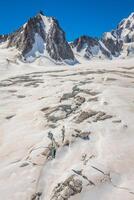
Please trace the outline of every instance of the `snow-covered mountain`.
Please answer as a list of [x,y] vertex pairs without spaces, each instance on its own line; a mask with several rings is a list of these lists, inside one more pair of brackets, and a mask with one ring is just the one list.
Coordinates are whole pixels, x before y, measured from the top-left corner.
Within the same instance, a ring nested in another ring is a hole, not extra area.
[[134,13],[132,13],[129,17],[121,21],[115,30],[110,31],[112,32],[107,32],[103,34],[102,38],[98,39],[89,37],[87,36],[83,36],[77,39],[73,42],[71,44],[73,50],[75,55],[83,56],[89,59],[96,58],[104,59],[105,58],[109,58],[109,59],[117,57],[121,57],[125,58],[129,56],[133,56],[134,54]]
[[111,52],[113,56],[118,56],[126,58],[126,57],[130,56],[134,56],[134,13],[133,13],[127,18],[122,20],[118,25],[116,29],[111,32],[109,32],[105,33],[102,39],[102,40],[105,45]]
[[103,34],[102,38],[99,39],[87,36],[81,36],[73,42],[68,43],[65,37],[65,32],[61,28],[58,22],[55,18],[46,16],[41,12],[34,17],[28,20],[28,22],[23,25],[20,29],[13,33],[9,35],[0,35],[0,44],[7,43],[6,47],[9,48],[13,47],[17,49],[21,60],[30,62],[35,60],[37,58],[42,57],[51,59],[52,61],[56,61],[57,63],[66,62],[70,64],[76,63],[75,56],[79,61],[79,57],[85,58],[90,60],[93,59],[113,59],[118,57],[123,58],[129,57],[134,55],[134,12],[127,18],[121,21],[115,30]]
[[[16,32],[8,36],[0,36],[0,143],[0,200],[114,200],[134,200],[134,88],[134,58],[125,59],[121,59],[122,53],[124,49],[132,44],[133,40],[126,41],[122,35],[125,29],[123,25],[122,33],[117,37],[117,30],[105,34],[103,38],[100,40],[85,36],[81,37],[74,42],[68,44],[64,33],[55,19],[46,17],[40,13],[29,21]],[[81,62],[77,62],[75,66],[71,67],[62,62],[67,60],[75,62],[74,54]],[[22,62],[22,58],[28,61],[36,60],[30,63]],[[18,59],[18,53],[20,54],[21,60]],[[60,62],[60,66],[56,63]]]
[[113,30],[112,32],[110,32],[104,33],[104,34],[101,40],[102,42],[109,51],[113,57],[117,57],[120,56],[122,49],[123,45],[123,41],[117,37],[117,36]]
[[129,43],[134,42],[134,13],[133,13],[127,18],[122,20],[117,27],[117,28],[114,32],[115,35],[124,42],[127,43]]
[[88,59],[96,58],[103,59],[107,58],[111,59],[111,53],[105,46],[102,41],[98,40],[98,39],[87,36],[81,36],[81,37],[76,39],[74,42],[70,43],[71,46],[73,50],[75,55],[83,56],[84,57]]
[[44,13],[40,13],[36,15],[36,16],[32,18],[26,23],[18,30],[12,34],[8,36],[7,41],[7,47],[15,47],[18,49],[21,56],[25,61],[32,61],[36,58],[40,56],[45,56],[59,62],[64,61],[75,61],[75,59],[72,51],[67,41],[66,40],[64,31],[61,28],[58,22],[55,18],[51,17],[47,17],[42,14]]

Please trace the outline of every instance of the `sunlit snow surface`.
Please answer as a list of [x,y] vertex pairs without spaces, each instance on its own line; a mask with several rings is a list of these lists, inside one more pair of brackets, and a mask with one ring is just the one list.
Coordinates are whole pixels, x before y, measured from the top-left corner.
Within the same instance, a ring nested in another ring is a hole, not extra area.
[[[74,174],[73,170],[80,171],[90,180],[95,184],[91,186],[85,179],[78,175],[75,176],[82,181],[82,192],[69,198],[71,200],[134,200],[134,59],[106,61],[85,61],[80,60],[80,64],[74,66],[60,65],[55,65],[49,61],[44,61],[44,58],[40,59],[33,63],[27,64],[18,61],[14,62],[15,49],[10,50],[0,49],[0,200],[32,200],[33,195],[39,192],[41,193],[40,200],[51,200],[52,193],[57,184],[65,181],[69,176]],[[89,117],[82,122],[77,123],[77,119],[83,111],[90,112],[91,110],[97,112],[103,112],[110,117],[103,120],[97,120],[93,117]],[[50,130],[53,134],[58,145],[55,159],[46,158],[45,152],[51,142],[47,135]],[[91,132],[89,136],[89,140],[84,140],[79,137],[74,137],[76,129],[85,132]],[[63,109],[55,110],[63,105],[71,106],[71,109],[76,108],[67,115]],[[76,107],[76,100],[78,96],[85,98],[85,101]],[[74,89],[75,95],[68,98],[62,98],[64,94],[71,93]],[[62,143],[62,129],[65,125],[65,141]],[[51,121],[52,117],[58,117],[58,121]],[[70,145],[64,145],[67,140]]]

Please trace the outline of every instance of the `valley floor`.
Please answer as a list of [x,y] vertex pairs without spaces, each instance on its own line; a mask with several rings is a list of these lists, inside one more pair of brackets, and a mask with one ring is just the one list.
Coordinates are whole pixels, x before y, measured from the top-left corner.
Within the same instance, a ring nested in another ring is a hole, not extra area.
[[[46,65],[41,60],[34,64],[19,64],[11,62],[9,63],[3,58],[0,62],[0,200],[69,200],[133,200],[134,198],[134,59],[109,61],[98,61],[86,62],[73,66],[50,66],[49,61]],[[47,137],[50,131],[53,137]]]

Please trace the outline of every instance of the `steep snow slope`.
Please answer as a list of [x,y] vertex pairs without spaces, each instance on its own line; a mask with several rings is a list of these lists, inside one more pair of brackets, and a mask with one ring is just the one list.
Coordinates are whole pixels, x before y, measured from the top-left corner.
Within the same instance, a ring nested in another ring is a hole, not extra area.
[[[90,63],[84,60],[79,64],[72,67],[63,65],[57,66],[48,61],[45,67],[41,59],[31,64],[23,64],[18,61],[15,64],[12,56],[15,50],[1,50],[0,51],[1,58],[0,63],[0,200],[64,200],[62,199],[71,200],[127,200],[134,200],[134,194],[134,123],[133,125],[134,117],[134,59],[107,61],[91,61]],[[49,130],[53,134],[53,138],[48,137]],[[6,59],[7,52],[9,61]]]

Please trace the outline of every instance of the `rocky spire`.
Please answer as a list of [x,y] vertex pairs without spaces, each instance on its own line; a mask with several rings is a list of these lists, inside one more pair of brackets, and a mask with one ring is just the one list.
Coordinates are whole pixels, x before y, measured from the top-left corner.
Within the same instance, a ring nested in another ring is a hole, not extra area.
[[43,12],[41,11],[34,17],[29,19],[27,23],[24,25],[18,30],[9,36],[8,48],[9,47],[16,47],[21,53],[23,58],[26,60],[32,59],[33,61],[36,57],[43,56],[47,56],[56,61],[72,60],[73,61],[75,60],[74,55],[67,41],[66,42],[65,34],[61,27],[56,19],[52,17],[48,17],[44,16]]

